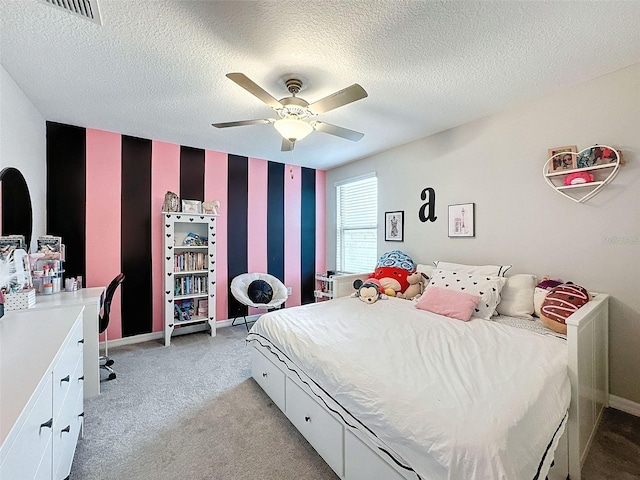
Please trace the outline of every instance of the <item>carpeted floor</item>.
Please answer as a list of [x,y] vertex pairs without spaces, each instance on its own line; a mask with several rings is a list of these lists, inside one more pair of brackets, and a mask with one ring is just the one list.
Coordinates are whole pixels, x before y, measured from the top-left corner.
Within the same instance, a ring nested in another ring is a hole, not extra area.
[[[85,402],[85,432],[77,447],[70,480],[301,480],[334,480],[338,478],[250,377],[250,349],[245,343],[246,331],[243,325],[219,329],[217,336],[212,338],[203,333],[173,337],[171,347],[165,348],[159,341],[110,349],[118,378],[101,384],[102,394]],[[640,478],[640,418],[610,409],[606,413],[583,470],[583,480],[628,480]]]
[[245,326],[220,329],[214,339],[203,333],[174,337],[168,349],[155,342],[111,349],[110,354],[115,361],[116,380],[101,383],[102,394],[85,402],[85,432],[77,447],[70,480],[174,480],[178,479],[221,480],[263,479],[268,480],[325,480],[338,478],[250,377],[249,347],[245,345]]

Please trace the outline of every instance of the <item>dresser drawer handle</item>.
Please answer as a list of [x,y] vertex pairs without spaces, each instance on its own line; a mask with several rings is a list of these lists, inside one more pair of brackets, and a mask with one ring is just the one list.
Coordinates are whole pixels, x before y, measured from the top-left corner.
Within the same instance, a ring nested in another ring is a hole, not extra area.
[[306,416],[305,417],[304,416],[305,422],[310,422],[310,418],[311,420],[310,416]]
[[80,381],[84,381],[85,379],[84,375],[83,375],[77,379]]
[[85,342],[84,338],[80,340],[76,343],[80,344],[84,344]]
[[68,375],[66,376],[60,380],[61,384],[63,382],[69,382],[70,380],[70,376]]
[[78,417],[83,417],[85,416],[85,412],[81,412],[83,413],[78,414]]
[[68,425],[68,426],[61,430],[61,434],[66,432],[67,433],[71,432],[70,431],[70,425]]
[[42,428],[52,428],[53,418],[50,419],[50,420],[46,422],[41,424],[39,429],[39,433],[41,433]]
[[265,378],[269,375],[265,372],[262,373],[263,378]]

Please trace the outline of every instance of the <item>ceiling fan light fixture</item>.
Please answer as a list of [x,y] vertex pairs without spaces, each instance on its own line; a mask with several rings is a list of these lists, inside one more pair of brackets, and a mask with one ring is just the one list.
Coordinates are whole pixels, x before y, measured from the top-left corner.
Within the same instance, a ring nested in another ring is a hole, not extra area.
[[282,135],[282,137],[293,142],[301,140],[311,133],[314,129],[310,123],[296,119],[286,118],[288,119],[280,119],[274,122],[274,126],[278,132]]

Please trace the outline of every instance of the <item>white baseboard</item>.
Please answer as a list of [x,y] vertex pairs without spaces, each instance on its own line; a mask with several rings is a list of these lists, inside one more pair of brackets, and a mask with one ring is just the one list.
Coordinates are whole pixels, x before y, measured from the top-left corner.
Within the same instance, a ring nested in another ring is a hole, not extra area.
[[[161,330],[160,332],[155,332],[131,336],[112,340],[107,340],[110,348],[135,344],[149,341],[164,340],[164,334]],[[196,325],[192,327],[182,327],[180,332],[173,332],[177,334],[186,334],[207,329],[206,323],[202,325]],[[216,322],[216,329],[232,326],[233,319],[227,319]],[[261,314],[247,315],[247,321],[252,322],[258,319]],[[244,324],[244,320],[239,317],[235,326],[242,325]],[[104,342],[100,342],[100,348],[104,350]]]
[[609,406],[618,410],[640,417],[640,404],[614,395],[609,395]]

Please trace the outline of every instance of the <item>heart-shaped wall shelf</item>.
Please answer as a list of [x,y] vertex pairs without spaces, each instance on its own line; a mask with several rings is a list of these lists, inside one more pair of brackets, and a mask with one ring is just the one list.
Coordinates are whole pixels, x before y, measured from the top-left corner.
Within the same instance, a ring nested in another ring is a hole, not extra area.
[[543,168],[543,175],[547,183],[560,194],[578,203],[583,203],[592,198],[614,179],[621,165],[619,152],[613,148],[605,145],[594,145],[579,152],[569,151],[558,152],[548,159]]

